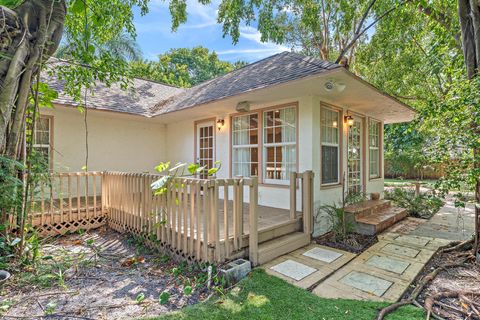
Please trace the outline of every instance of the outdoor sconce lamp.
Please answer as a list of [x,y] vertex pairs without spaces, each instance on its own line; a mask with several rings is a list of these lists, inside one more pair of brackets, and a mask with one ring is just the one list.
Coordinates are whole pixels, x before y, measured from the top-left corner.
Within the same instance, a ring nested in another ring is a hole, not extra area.
[[224,119],[221,119],[217,120],[217,127],[219,131],[220,131],[223,126],[224,126],[225,122],[225,120]]
[[346,115],[344,118],[344,122],[348,124],[349,127],[352,127],[354,124],[354,120],[353,116],[349,115]]

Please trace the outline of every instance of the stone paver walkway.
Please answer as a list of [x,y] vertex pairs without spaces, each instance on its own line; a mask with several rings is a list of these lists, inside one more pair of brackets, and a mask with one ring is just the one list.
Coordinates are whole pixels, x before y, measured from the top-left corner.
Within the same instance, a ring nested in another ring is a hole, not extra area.
[[400,298],[419,272],[439,247],[449,242],[448,240],[410,235],[404,235],[396,233],[385,233],[379,236],[379,241],[342,268],[338,270],[313,290],[315,294],[327,298],[339,298],[361,300],[384,301],[394,302]]
[[262,266],[268,273],[283,279],[292,284],[305,289],[310,288],[317,284],[353,259],[357,255],[344,251],[319,245],[313,244],[297,250],[289,254],[279,257],[272,261]]
[[398,300],[439,247],[443,246],[454,240],[461,240],[470,238],[473,230],[473,219],[474,211],[471,205],[459,213],[450,199],[443,208],[433,217],[429,220],[410,218],[405,219],[382,234],[378,236],[378,242],[358,256],[354,254],[336,249],[313,244],[278,258],[263,266],[268,273],[281,278],[301,288],[312,289],[314,294],[327,298],[337,298],[394,302]]

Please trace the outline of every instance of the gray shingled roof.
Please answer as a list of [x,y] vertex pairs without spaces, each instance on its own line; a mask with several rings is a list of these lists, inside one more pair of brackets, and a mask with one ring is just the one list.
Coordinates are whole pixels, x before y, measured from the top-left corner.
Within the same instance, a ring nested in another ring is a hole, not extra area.
[[182,94],[160,101],[151,111],[153,116],[163,114],[188,108],[255,90],[287,82],[331,70],[336,68],[340,68],[340,65],[314,58],[308,57],[292,52],[282,52],[251,64],[229,73],[198,85],[189,89]]
[[[188,108],[255,90],[279,84],[335,69],[341,67],[336,64],[290,52],[284,52],[269,57],[200,84],[191,88],[179,88],[141,79],[133,79],[133,88],[126,91],[121,89],[119,85],[115,84],[109,87],[101,83],[97,84],[92,93],[88,98],[88,107],[96,109],[140,115],[150,117]],[[53,76],[43,78],[49,85],[59,93],[59,97],[54,102],[69,105],[77,105],[73,99],[63,92],[64,82]],[[52,65],[65,62],[55,60]]]
[[[131,87],[127,90],[123,90],[118,83],[108,87],[102,83],[97,83],[92,92],[87,97],[87,106],[92,109],[106,110],[116,112],[126,113],[150,117],[152,108],[160,101],[164,101],[175,95],[185,91],[185,89],[171,86],[151,81],[135,78]],[[59,104],[72,105],[79,105],[63,91],[65,82],[54,76],[42,76],[43,80],[53,89],[57,91],[59,96],[54,102]],[[48,65],[53,68],[57,65],[66,62],[55,60]]]

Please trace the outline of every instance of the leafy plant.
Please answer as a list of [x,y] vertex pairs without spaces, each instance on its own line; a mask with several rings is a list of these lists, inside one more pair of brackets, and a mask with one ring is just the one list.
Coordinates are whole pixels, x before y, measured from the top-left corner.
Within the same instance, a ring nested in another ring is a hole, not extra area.
[[159,297],[159,302],[162,306],[163,305],[167,304],[170,298],[170,294],[167,292],[165,291],[161,293]]
[[191,295],[193,290],[191,286],[189,285],[188,285],[184,287],[183,292],[184,294],[188,296],[189,295]]
[[142,303],[144,301],[145,297],[144,293],[139,293],[136,297],[135,299],[138,304]]
[[410,216],[422,218],[429,218],[433,216],[442,207],[444,203],[443,199],[437,196],[431,192],[421,193],[417,196],[414,190],[403,188],[395,188],[392,190],[385,190],[385,198],[393,201],[399,207],[407,209],[407,211]]

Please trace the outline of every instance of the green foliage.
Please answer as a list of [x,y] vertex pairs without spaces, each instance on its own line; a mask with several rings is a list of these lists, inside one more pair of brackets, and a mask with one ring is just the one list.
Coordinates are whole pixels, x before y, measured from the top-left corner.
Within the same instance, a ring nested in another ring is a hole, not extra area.
[[180,87],[189,87],[206,81],[229,72],[244,65],[244,62],[237,62],[233,64],[220,60],[215,52],[211,52],[205,47],[199,46],[191,49],[187,48],[183,48],[171,49],[166,53],[159,55],[158,61],[147,61],[149,60],[134,61],[130,63],[130,68],[132,76],[156,81]]
[[156,166],[155,170],[161,174],[162,174],[162,177],[151,184],[152,189],[155,195],[159,195],[164,194],[172,187],[177,187],[175,182],[175,178],[190,176],[202,175],[206,175],[208,177],[212,176],[216,173],[221,169],[221,161],[217,161],[213,164],[216,166],[208,169],[204,166],[201,166],[198,164],[177,163],[174,167],[170,168],[171,164],[170,162],[163,162]]
[[135,299],[138,304],[142,303],[145,299],[145,294],[143,293],[139,293],[136,297]]
[[366,194],[362,192],[348,192],[343,199],[343,203],[330,205],[320,205],[315,210],[314,218],[317,223],[322,223],[326,218],[329,224],[328,229],[334,233],[335,241],[344,241],[347,239],[348,235],[354,232],[354,223],[348,219],[348,215],[345,210],[348,205],[355,204],[366,200]]
[[18,195],[19,190],[21,191],[23,187],[23,181],[17,177],[18,172],[22,172],[24,169],[24,165],[17,161],[1,156],[0,157],[0,218],[4,213],[10,212],[22,204],[22,199]]
[[106,6],[104,1],[96,0],[85,2],[81,0],[69,1],[67,14],[65,21],[64,43],[72,49],[68,51],[69,64],[58,64],[49,70],[61,79],[65,81],[64,92],[79,102],[82,102],[84,91],[92,88],[99,81],[109,86],[119,82],[121,87],[125,88],[129,85],[128,72],[128,62],[125,55],[119,53],[121,45],[116,46],[112,44],[119,44],[121,39],[135,39],[136,35],[133,20],[135,6],[139,8],[142,15],[148,11],[147,0],[111,0]]
[[421,193],[417,196],[415,195],[415,191],[411,189],[405,188],[395,188],[392,190],[385,190],[385,198],[393,201],[399,207],[407,209],[409,215],[414,217],[423,218],[428,218],[432,217],[436,213],[437,213],[444,203],[443,199],[430,192],[426,193]]
[[161,293],[159,297],[159,302],[162,306],[163,305],[167,304],[170,298],[170,294],[167,292],[165,291]]

